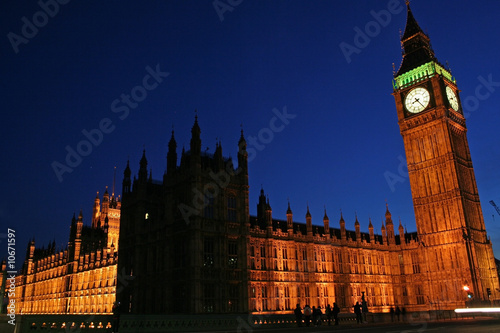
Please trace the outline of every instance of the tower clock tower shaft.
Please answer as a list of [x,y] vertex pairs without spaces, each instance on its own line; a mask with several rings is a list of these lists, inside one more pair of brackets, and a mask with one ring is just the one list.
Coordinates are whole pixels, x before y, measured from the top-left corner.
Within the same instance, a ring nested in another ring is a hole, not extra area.
[[[439,63],[431,47],[429,37],[422,31],[414,17],[407,0],[407,21],[405,31],[402,37],[403,59],[393,82],[395,100],[400,130],[403,137],[409,173],[418,235],[425,264],[429,289],[427,293],[431,304],[440,304],[444,309],[463,305],[465,301],[486,301],[500,298],[498,278],[491,244],[486,232],[472,163],[466,134],[467,130],[460,102],[456,81],[449,70]],[[465,292],[464,287],[469,287],[470,293]]]

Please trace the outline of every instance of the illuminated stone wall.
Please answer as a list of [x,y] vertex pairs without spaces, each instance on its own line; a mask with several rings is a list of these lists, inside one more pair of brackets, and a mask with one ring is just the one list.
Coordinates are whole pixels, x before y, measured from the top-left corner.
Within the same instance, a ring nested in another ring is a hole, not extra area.
[[[22,272],[16,278],[16,313],[21,314],[110,314],[115,301],[117,274],[117,260],[118,254],[115,247],[119,243],[115,231],[109,232],[111,224],[115,229],[117,220],[119,224],[120,204],[119,199],[110,198],[106,190],[102,206],[94,216],[91,226],[83,226],[83,217],[81,213],[77,218],[73,217],[71,227],[69,243],[67,248],[63,250],[56,250],[54,242],[46,248],[35,248],[35,241],[31,240],[28,245],[26,258]],[[98,196],[95,201],[99,203]]]
[[424,290],[426,282],[420,254],[422,250],[416,238],[416,233],[407,234],[399,224],[399,234],[395,236],[390,211],[386,210],[386,220],[381,230],[381,235],[376,235],[370,220],[370,233],[360,233],[359,222],[355,221],[355,231],[346,230],[343,216],[339,222],[340,228],[330,228],[330,222],[325,212],[322,227],[313,226],[310,212],[306,216],[306,224],[294,222],[291,208],[287,212],[287,221],[272,219],[270,205],[265,203],[262,190],[260,205],[268,205],[264,209],[266,213],[251,219],[251,223],[248,252],[249,286],[249,311],[254,313],[265,312],[290,312],[298,303],[302,308],[306,305],[324,308],[336,302],[344,311],[351,311],[354,304],[362,299],[363,292],[370,311],[375,312],[389,311],[390,307],[398,306],[414,310],[425,310]]

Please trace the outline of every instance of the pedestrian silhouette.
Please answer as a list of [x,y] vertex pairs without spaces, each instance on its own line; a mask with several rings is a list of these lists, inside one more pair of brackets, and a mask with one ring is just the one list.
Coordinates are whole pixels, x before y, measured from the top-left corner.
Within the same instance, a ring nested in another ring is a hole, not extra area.
[[397,321],[400,321],[400,317],[401,311],[398,305],[395,310],[395,314],[397,318]]
[[301,327],[302,325],[302,311],[300,305],[301,304],[297,304],[295,309],[294,312],[296,320],[298,327]]
[[336,303],[334,303],[333,305],[332,314],[333,312],[333,317],[335,321],[335,325],[339,325],[338,315],[340,311],[340,309]]
[[356,319],[358,324],[362,323],[362,317],[361,306],[359,302],[356,302],[355,306],[354,304],[354,311],[356,315]]
[[308,306],[310,305],[306,305],[304,309],[304,317],[305,325],[308,327],[310,324],[312,312],[312,309]]
[[325,312],[327,319],[328,324],[330,327],[331,323],[332,313],[332,308],[331,310],[330,304],[327,304],[326,309],[325,307]]

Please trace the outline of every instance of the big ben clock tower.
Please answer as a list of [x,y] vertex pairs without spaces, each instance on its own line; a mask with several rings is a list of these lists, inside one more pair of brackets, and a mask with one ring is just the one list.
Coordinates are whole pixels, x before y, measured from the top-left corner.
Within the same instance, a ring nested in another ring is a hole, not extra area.
[[418,235],[421,246],[422,269],[428,281],[427,294],[430,305],[439,303],[442,309],[463,306],[466,300],[483,301],[500,299],[499,286],[491,243],[486,233],[477,187],[466,134],[467,130],[456,82],[450,71],[438,61],[431,46],[429,37],[422,31],[414,17],[407,0],[407,22],[401,41],[403,49],[403,59],[393,81],[393,87],[400,129],[404,142]]

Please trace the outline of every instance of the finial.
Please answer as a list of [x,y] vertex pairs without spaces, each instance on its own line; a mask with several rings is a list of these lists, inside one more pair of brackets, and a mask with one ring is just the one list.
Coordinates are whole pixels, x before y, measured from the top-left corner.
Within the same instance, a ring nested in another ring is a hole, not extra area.
[[449,63],[447,59],[446,62],[446,66],[447,68],[450,72],[451,74],[452,71],[449,65]]
[[116,173],[116,166],[114,166],[114,170],[113,183],[112,192],[112,196],[114,199],[115,189]]

